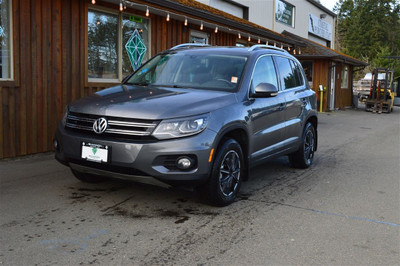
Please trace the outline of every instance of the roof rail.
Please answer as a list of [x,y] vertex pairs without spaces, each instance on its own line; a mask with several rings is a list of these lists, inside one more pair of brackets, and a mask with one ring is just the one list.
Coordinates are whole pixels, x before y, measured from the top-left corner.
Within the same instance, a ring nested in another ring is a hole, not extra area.
[[207,44],[193,43],[182,43],[184,44],[180,44],[175,46],[169,49],[172,50],[183,48],[189,48],[204,47],[211,46]]
[[258,45],[254,45],[249,48],[248,51],[252,51],[265,48],[266,49],[271,49],[280,51],[284,52],[288,52],[287,51],[281,48],[269,45],[257,44]]

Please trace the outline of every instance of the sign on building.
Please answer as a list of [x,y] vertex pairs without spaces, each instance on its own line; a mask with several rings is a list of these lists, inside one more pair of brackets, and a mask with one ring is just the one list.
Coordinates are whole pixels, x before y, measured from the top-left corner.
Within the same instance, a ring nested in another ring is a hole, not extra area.
[[275,15],[275,20],[282,23],[292,27],[294,27],[294,6],[280,0],[277,0],[276,2]]
[[312,14],[309,14],[309,32],[313,34],[329,41],[331,41],[332,37],[332,25],[322,20],[318,17]]

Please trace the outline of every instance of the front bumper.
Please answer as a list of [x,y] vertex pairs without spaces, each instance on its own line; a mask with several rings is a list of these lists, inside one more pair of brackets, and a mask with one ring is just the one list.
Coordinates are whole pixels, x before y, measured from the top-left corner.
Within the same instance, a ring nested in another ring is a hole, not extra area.
[[[209,162],[210,152],[214,144],[216,137],[216,133],[208,129],[197,135],[189,137],[183,138],[151,142],[147,141],[131,141],[127,140],[121,141],[106,140],[100,136],[90,136],[65,129],[60,122],[56,132],[55,139],[58,143],[55,156],[58,161],[69,166],[75,170],[88,173],[122,178],[145,183],[150,183],[142,180],[151,180],[147,177],[152,177],[163,183],[170,184],[199,184],[203,183],[208,179],[211,166]],[[110,154],[110,161],[107,163],[102,163],[92,162],[81,158],[82,142],[90,143],[94,143],[111,147]],[[196,159],[196,164],[194,168],[190,170],[186,170],[172,169],[165,166],[161,158],[174,158],[183,155],[187,155]]]

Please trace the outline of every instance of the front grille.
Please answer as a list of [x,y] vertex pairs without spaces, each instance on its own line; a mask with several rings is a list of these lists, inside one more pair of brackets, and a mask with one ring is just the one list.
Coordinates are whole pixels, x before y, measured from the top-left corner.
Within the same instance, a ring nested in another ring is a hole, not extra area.
[[[151,138],[152,133],[160,121],[144,120],[126,118],[106,116],[102,116],[70,112],[67,117],[66,123],[66,127],[73,130],[88,134],[120,137],[127,138],[138,139],[142,139]],[[95,133],[93,129],[93,125],[95,121],[101,117],[106,118],[108,126],[104,132],[100,134]]]

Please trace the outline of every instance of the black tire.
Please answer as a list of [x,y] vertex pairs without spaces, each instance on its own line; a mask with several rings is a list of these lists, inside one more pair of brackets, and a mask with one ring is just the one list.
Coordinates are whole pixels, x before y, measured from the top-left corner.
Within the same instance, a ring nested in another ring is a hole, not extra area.
[[316,134],[314,126],[309,122],[308,122],[303,130],[302,139],[301,145],[297,151],[289,155],[289,160],[292,167],[296,168],[305,169],[311,166],[314,157],[314,153],[316,149]]
[[72,169],[71,170],[72,172],[75,177],[79,180],[86,183],[98,183],[102,182],[106,180],[106,177],[95,175],[84,173],[79,172]]
[[218,148],[209,179],[205,185],[201,189],[202,195],[207,202],[215,206],[226,206],[233,203],[239,191],[244,175],[244,170],[245,168],[243,154],[240,144],[235,139],[229,139],[224,141],[222,145]]

